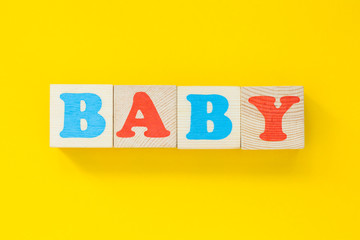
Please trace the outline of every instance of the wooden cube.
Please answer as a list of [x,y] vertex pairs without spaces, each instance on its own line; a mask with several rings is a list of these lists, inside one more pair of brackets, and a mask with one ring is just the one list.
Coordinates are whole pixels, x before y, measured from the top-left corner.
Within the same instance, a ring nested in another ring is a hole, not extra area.
[[50,86],[50,147],[90,147],[97,148],[112,147],[113,139],[112,133],[113,125],[113,85],[67,85],[55,84]]
[[114,89],[114,147],[119,148],[176,148],[176,86],[157,85],[145,86],[131,85],[133,86],[117,85]]
[[178,87],[178,148],[182,149],[240,149],[240,87],[232,87],[226,86],[222,87],[204,86],[188,86],[186,87]]
[[243,149],[299,149],[304,148],[304,94],[302,86],[277,86],[275,87],[241,87],[241,147]]

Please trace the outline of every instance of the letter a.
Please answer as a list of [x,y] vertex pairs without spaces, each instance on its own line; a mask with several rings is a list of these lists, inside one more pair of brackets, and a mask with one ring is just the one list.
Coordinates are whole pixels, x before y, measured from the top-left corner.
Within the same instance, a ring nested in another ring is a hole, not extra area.
[[[151,138],[161,138],[168,137],[171,133],[165,127],[152,101],[148,95],[144,92],[136,92],[133,98],[133,104],[129,114],[122,129],[116,133],[117,137],[126,138],[134,137],[136,132],[132,131],[132,127],[147,127],[147,131],[143,132],[145,136]],[[136,113],[140,110],[143,115],[143,119],[136,118]]]

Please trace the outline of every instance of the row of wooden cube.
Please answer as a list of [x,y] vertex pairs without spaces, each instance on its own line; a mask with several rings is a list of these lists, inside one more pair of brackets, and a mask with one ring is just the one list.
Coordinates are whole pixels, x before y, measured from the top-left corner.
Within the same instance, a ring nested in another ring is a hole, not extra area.
[[304,99],[303,86],[255,87],[219,86],[187,86],[141,85],[68,85],[55,84],[50,86],[50,147],[105,147],[128,148],[165,148],[196,149],[298,149],[304,148]]

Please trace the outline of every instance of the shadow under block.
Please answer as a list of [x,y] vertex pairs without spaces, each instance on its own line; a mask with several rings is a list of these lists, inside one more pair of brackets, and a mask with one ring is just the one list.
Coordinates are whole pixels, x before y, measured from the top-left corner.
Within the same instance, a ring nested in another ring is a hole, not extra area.
[[300,149],[304,148],[304,92],[302,86],[277,86],[273,87],[241,87],[241,149]]
[[69,84],[69,85],[54,84],[50,86],[50,147],[74,147],[83,148],[87,147],[96,148],[111,148],[113,144],[113,137],[112,133],[113,127],[113,85],[88,85],[84,84],[78,85]]
[[240,149],[240,87],[224,86],[219,87],[211,86],[180,86],[178,89],[177,111],[178,127],[178,149]]
[[177,86],[155,85],[116,85],[114,88],[114,147],[119,148],[176,148],[176,94]]

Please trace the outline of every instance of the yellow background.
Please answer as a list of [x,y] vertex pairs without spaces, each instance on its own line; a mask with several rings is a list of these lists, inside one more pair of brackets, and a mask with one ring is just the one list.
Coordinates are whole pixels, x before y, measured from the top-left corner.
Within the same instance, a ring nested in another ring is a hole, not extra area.
[[[360,210],[359,136],[359,101],[360,5],[358,0],[260,0],[216,1],[212,0],[116,1],[21,1],[1,0],[0,7],[1,150],[0,157],[0,239],[7,239],[182,239],[359,239]],[[305,89],[306,142],[304,150],[266,151],[146,149],[63,149],[49,148],[49,87],[51,83],[73,84],[146,84],[267,86],[272,85],[303,85]]]

